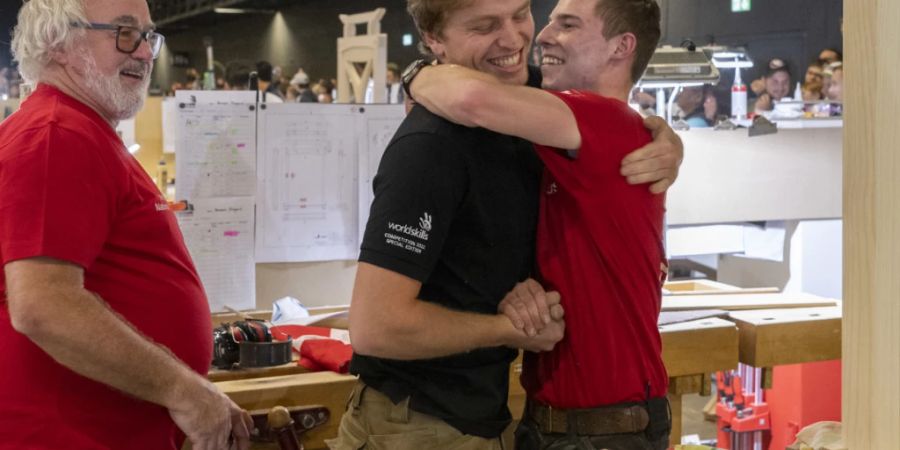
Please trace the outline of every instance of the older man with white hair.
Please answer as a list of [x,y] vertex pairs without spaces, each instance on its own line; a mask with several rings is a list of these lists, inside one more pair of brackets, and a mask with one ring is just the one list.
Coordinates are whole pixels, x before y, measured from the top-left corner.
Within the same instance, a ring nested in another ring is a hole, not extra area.
[[195,449],[248,448],[250,417],[205,379],[212,349],[208,302],[174,217],[162,195],[123,145],[114,128],[118,121],[133,117],[142,107],[155,57],[163,44],[163,37],[154,31],[146,0],[30,0],[22,5],[13,37],[13,52],[23,74],[37,88],[20,110],[0,125],[0,257],[4,269],[0,279],[0,354],[5,359],[0,379],[0,449],[179,449],[187,435]]

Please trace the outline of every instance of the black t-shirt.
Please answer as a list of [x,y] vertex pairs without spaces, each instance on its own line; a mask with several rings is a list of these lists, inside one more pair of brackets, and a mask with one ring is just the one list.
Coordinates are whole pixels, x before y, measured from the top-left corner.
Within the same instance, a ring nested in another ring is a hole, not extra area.
[[[374,183],[375,195],[362,245],[360,260],[410,277],[423,283],[418,298],[457,310],[495,315],[501,298],[518,282],[528,277],[532,269],[541,165],[530,142],[484,130],[455,125],[417,105],[400,127],[383,156]],[[511,348],[486,348],[442,358],[411,361],[397,361],[354,354],[350,372],[360,375],[364,382],[398,402],[409,396],[411,409],[443,419],[464,433],[489,438],[500,436],[512,418],[507,407],[509,364],[518,353]]]

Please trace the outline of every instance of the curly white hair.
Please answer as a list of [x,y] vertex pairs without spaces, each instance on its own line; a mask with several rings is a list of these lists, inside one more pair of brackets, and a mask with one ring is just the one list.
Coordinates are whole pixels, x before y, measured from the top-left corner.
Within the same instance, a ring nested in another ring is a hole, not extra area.
[[19,65],[19,70],[25,80],[32,83],[40,80],[43,71],[51,59],[53,50],[70,48],[76,37],[83,35],[84,30],[70,26],[74,22],[87,23],[83,0],[25,0],[18,14],[18,22],[13,32],[12,47],[13,56]]

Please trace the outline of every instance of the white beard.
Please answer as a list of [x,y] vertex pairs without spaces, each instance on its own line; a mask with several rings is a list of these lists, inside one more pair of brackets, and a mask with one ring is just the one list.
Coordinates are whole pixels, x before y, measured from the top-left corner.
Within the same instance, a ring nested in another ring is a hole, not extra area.
[[81,56],[84,64],[84,73],[85,87],[88,93],[108,115],[108,119],[116,121],[126,120],[132,118],[142,109],[150,81],[149,68],[143,68],[143,64],[137,62],[130,64],[130,69],[139,72],[143,72],[147,74],[139,86],[134,88],[127,87],[123,84],[118,71],[111,75],[102,74],[98,69],[95,58],[88,52],[82,52]]

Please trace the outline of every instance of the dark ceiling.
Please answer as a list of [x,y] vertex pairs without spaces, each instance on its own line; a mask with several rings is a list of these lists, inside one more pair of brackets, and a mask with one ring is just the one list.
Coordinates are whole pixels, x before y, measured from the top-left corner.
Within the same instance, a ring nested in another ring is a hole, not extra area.
[[294,5],[314,0],[148,0],[151,16],[162,32],[171,32],[193,28],[197,28],[220,25],[241,16],[236,14],[220,14],[215,12],[214,8],[233,8],[254,11],[272,11],[290,5]]

